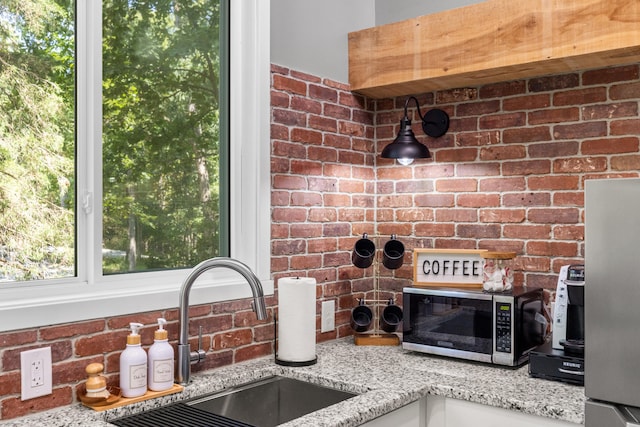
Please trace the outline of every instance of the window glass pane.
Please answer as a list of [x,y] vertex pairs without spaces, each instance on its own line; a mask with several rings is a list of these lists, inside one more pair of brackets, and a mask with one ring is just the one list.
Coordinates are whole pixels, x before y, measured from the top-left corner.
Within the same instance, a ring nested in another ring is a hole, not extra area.
[[74,169],[75,137],[74,85],[75,79],[74,2],[70,0],[1,0],[0,5],[0,281],[9,282],[75,276],[75,173]]
[[221,210],[220,172],[227,169],[221,165],[221,114],[220,98],[221,87],[226,87],[221,78],[221,40],[221,0],[104,0],[103,5],[103,268],[104,274],[186,267],[192,266],[205,258],[228,254],[228,248],[220,244],[221,216],[227,218]]

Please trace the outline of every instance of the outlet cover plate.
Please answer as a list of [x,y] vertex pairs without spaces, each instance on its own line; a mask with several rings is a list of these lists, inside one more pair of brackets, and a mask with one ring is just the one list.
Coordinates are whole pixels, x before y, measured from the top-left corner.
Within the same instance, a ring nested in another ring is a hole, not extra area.
[[335,328],[335,300],[322,301],[321,312],[321,333],[333,331]]
[[21,361],[21,399],[22,401],[42,396],[48,395],[52,393],[52,366],[51,347],[45,347],[36,349],[24,351],[20,353]]

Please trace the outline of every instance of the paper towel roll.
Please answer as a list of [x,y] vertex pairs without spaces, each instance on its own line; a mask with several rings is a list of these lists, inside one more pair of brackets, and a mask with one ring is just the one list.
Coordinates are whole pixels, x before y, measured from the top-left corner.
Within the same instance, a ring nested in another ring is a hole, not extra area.
[[316,280],[312,278],[294,278],[288,277],[278,280],[278,323],[277,328],[278,342],[276,362],[285,365],[307,365],[316,363]]

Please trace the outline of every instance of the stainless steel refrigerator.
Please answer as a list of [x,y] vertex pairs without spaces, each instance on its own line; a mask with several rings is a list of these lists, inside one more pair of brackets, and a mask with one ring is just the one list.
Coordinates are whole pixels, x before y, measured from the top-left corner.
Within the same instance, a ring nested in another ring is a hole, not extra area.
[[585,194],[585,394],[588,399],[585,408],[585,427],[625,427],[640,426],[640,179],[587,180]]

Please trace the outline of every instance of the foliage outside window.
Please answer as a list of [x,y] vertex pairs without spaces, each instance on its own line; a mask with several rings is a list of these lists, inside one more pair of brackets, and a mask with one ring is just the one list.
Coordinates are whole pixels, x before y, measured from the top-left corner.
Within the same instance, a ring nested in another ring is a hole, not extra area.
[[[225,38],[226,10],[219,0],[167,0],[135,1],[105,0],[102,4],[102,131],[102,249],[103,274],[189,267],[206,258],[229,253],[224,231],[227,226],[226,154],[225,145],[226,99],[224,67]],[[76,98],[89,88],[77,86],[75,45],[76,41],[75,5],[73,0],[4,0],[0,6],[0,281],[18,281],[75,276],[77,240],[85,237],[77,225],[77,216],[84,214],[77,199],[76,169],[91,167],[76,156],[78,145],[93,142],[76,140]]]
[[0,280],[21,280],[74,274],[74,115],[73,105],[74,81],[73,20],[64,4],[23,0],[8,0],[0,5]]

